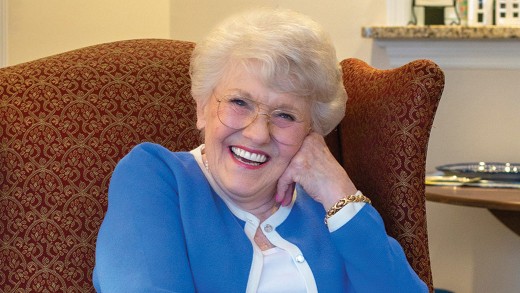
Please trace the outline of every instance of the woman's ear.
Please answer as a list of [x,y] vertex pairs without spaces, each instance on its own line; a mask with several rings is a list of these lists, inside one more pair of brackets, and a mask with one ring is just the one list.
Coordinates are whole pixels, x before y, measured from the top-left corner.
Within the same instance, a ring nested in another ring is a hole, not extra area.
[[196,104],[197,120],[196,125],[198,130],[201,130],[205,128],[206,124],[206,115],[207,101],[203,102],[202,102],[199,100],[197,100]]

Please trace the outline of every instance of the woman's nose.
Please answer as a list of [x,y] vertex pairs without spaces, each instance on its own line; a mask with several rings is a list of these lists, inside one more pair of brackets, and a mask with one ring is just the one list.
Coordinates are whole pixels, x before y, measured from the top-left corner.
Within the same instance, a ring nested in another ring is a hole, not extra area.
[[258,113],[258,115],[247,127],[242,130],[242,134],[254,142],[258,144],[268,143],[271,139],[269,119],[270,119],[269,115],[264,113]]

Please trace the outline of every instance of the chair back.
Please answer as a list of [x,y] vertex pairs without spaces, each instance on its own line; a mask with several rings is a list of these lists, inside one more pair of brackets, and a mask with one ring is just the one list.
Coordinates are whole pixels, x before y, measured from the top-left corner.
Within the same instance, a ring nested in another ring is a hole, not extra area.
[[400,242],[412,267],[433,291],[427,236],[425,197],[425,170],[428,141],[435,113],[444,88],[444,73],[434,62],[427,60],[417,60],[396,69],[380,70],[372,67],[359,59],[347,59],[341,62],[344,83],[348,96],[346,115],[336,130],[327,137],[327,141],[357,187],[370,197],[375,207],[383,217],[388,233]]
[[195,107],[190,92],[189,64],[193,43],[168,40],[131,40],[93,46],[22,64],[0,69],[0,239],[0,292],[93,292],[92,277],[96,236],[107,206],[107,188],[113,170],[117,162],[135,145],[144,141],[157,142],[173,150],[190,150],[200,143],[198,131],[195,127]]

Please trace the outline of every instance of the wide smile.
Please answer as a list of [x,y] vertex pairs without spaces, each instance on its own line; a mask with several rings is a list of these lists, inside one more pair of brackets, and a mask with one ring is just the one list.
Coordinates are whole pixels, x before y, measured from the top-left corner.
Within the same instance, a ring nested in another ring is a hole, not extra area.
[[252,166],[259,166],[263,164],[269,160],[268,156],[264,154],[256,153],[244,150],[244,149],[234,146],[230,147],[230,149],[235,159],[236,159],[242,163]]

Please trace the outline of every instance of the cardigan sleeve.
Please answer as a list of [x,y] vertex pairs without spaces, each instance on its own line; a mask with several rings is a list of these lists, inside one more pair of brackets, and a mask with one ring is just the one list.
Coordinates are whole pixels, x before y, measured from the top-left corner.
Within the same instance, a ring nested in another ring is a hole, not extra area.
[[110,183],[108,201],[108,209],[98,235],[96,247],[96,261],[93,277],[96,291],[105,293],[120,292],[195,292],[194,285],[189,265],[177,194],[175,178],[164,159],[167,149],[155,148],[150,144],[143,144],[136,147],[119,163],[114,172]]
[[[330,232],[334,232],[336,230],[340,228],[353,218],[363,207],[366,204],[363,202],[352,202],[340,209],[337,213],[330,217],[327,221],[327,226]],[[354,195],[362,195],[362,192],[358,190]]]
[[343,258],[347,274],[354,292],[429,292],[426,284],[418,277],[409,264],[402,248],[396,240],[386,234],[382,218],[371,205],[366,204],[353,218],[340,228],[331,233],[331,237]]

